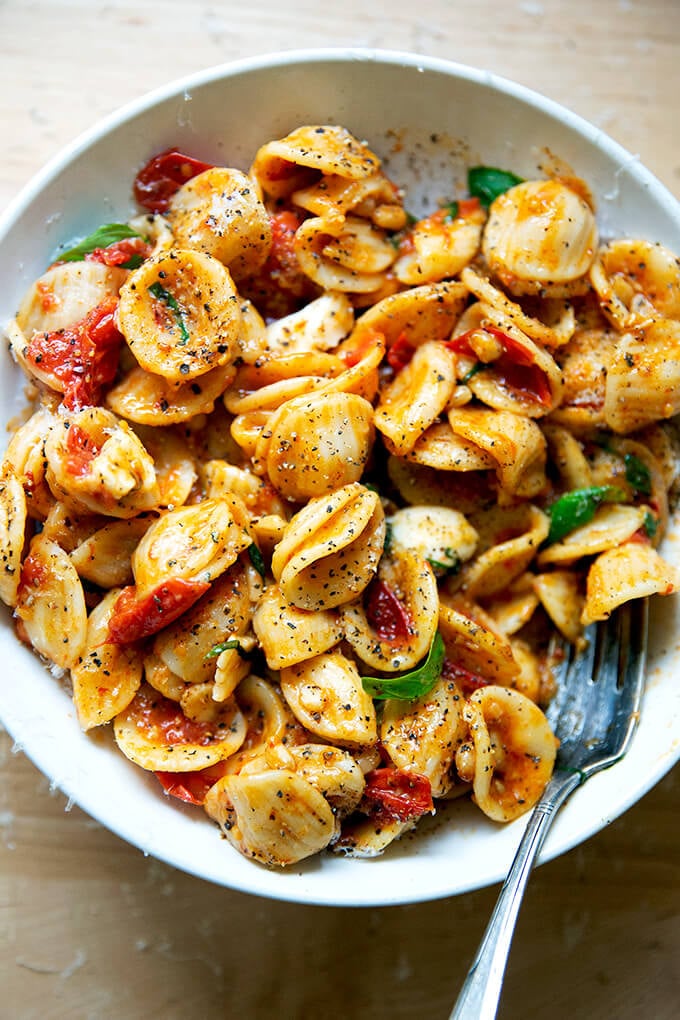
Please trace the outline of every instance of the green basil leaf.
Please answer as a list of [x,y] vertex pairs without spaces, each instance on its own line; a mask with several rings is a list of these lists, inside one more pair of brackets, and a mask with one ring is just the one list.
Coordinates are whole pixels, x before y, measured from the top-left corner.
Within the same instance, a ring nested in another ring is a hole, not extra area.
[[610,485],[592,487],[571,491],[562,496],[546,510],[550,518],[550,529],[546,542],[551,543],[561,540],[565,535],[591,520],[600,504],[604,502],[624,502],[626,497],[623,491]]
[[478,373],[487,367],[485,363],[481,361],[477,361],[469,371],[459,380],[460,384],[466,384]]
[[386,554],[390,552],[392,546],[393,536],[393,524],[389,521],[385,521],[385,538],[383,548],[383,553]]
[[178,344],[182,346],[189,342],[190,337],[180,308],[174,296],[168,291],[158,282],[156,282],[148,288],[152,296],[166,304],[173,312],[180,331],[181,339]]
[[242,650],[240,643],[237,639],[231,639],[227,641],[215,644],[207,653],[205,657],[207,659],[213,658],[219,656],[224,650],[237,650],[242,657],[247,658],[246,654]]
[[497,197],[516,185],[522,183],[523,179],[508,171],[486,166],[475,166],[468,169],[468,187],[470,195],[478,198],[483,207],[488,208]]
[[362,677],[362,683],[366,691],[375,699],[382,700],[393,698],[404,700],[414,700],[428,693],[440,677],[445,657],[445,646],[441,635],[438,630],[433,639],[427,658],[421,666],[412,671],[401,676],[384,678]]
[[454,574],[458,572],[461,566],[459,557],[453,549],[447,547],[444,551],[445,556],[447,557],[446,561],[441,561],[428,557],[428,561],[436,573],[440,573],[446,575]]
[[454,200],[445,207],[447,211],[444,218],[444,222],[451,222],[455,220],[458,216],[459,212],[459,202]]
[[648,537],[653,539],[658,529],[659,522],[657,519],[650,511],[646,511],[643,523],[643,527]]
[[126,224],[118,223],[109,223],[102,226],[71,248],[57,254],[58,261],[62,262],[79,261],[84,259],[85,255],[89,254],[98,248],[105,248],[119,241],[130,238],[141,237],[141,235]]
[[624,456],[626,479],[636,492],[646,495],[650,495],[652,487],[651,473],[648,467],[635,454],[627,453]]
[[264,559],[261,552],[255,543],[252,543],[247,550],[251,564],[264,580],[266,576],[266,568]]

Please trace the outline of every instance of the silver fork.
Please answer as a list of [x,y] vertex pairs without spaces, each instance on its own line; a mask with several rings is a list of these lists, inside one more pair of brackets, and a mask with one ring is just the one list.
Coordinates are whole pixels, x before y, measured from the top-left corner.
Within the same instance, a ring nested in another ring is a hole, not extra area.
[[558,691],[546,714],[560,742],[554,774],[533,810],[488,925],[449,1020],[492,1020],[496,1015],[508,956],[521,903],[531,871],[557,811],[576,788],[597,772],[611,766],[625,755],[637,723],[644,684],[647,651],[648,611],[647,599],[626,603],[605,623],[593,625],[586,630],[587,647],[577,655],[566,655],[558,680]]

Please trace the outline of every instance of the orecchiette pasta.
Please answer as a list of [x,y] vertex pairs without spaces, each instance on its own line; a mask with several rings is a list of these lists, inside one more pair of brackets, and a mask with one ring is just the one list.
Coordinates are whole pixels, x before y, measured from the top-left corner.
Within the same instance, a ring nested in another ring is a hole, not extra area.
[[17,635],[69,682],[82,730],[109,726],[120,751],[180,800],[203,807],[238,851],[267,866],[286,867],[324,850],[373,857],[451,798],[466,795],[492,820],[512,821],[536,803],[551,776],[557,747],[544,710],[555,690],[555,640],[584,646],[588,627],[627,600],[680,590],[680,572],[663,557],[679,471],[672,417],[680,410],[680,269],[677,256],[649,240],[611,239],[599,247],[596,211],[587,186],[571,174],[524,181],[498,168],[471,167],[467,195],[453,194],[415,220],[370,147],[338,125],[306,125],[260,146],[249,169],[212,166],[180,153],[179,183],[155,178],[166,152],[141,169],[132,190],[146,212],[60,249],[5,327],[11,353],[31,381],[32,406],[11,436],[0,473],[0,598],[13,614]]

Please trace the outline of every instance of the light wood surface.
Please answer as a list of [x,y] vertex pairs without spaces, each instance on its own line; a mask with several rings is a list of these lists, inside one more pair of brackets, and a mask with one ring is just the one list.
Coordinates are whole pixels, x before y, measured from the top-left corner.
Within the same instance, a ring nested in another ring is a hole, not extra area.
[[[495,900],[496,888],[430,904],[366,910],[316,908],[269,902],[214,887],[146,858],[67,804],[21,753],[13,754],[11,737],[0,733],[0,1018],[22,1018],[237,1018],[446,1018]],[[537,89],[587,117],[632,150],[676,193],[680,193],[680,147],[677,130],[680,65],[680,4],[675,0],[524,0],[420,0],[415,4],[394,0],[388,5],[352,0],[325,5],[308,0],[249,3],[122,2],[5,0],[0,3],[0,123],[4,145],[0,162],[0,206],[4,206],[42,163],[83,129],[134,96],[179,75],[233,59],[279,49],[346,44],[412,50],[485,67]],[[515,940],[500,1018],[672,1019],[680,1015],[680,837],[677,819],[680,772],[676,769],[628,813],[583,846],[539,869],[533,877]]]

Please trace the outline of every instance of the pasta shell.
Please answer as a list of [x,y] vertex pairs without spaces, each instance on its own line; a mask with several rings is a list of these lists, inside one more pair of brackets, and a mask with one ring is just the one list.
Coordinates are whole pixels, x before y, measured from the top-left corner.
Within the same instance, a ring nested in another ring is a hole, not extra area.
[[189,772],[205,768],[227,758],[241,747],[246,735],[246,722],[233,699],[220,705],[213,721],[201,722],[187,718],[178,704],[164,697],[145,683],[124,711],[114,719],[114,737],[119,748],[129,759],[142,768],[150,771]]
[[11,607],[16,606],[21,569],[21,559],[24,547],[27,512],[24,491],[11,463],[3,461],[0,471],[0,597],[5,604]]
[[118,325],[139,365],[147,371],[175,383],[186,383],[218,367],[231,363],[236,355],[241,324],[240,304],[229,272],[213,257],[197,251],[177,248],[147,260],[131,274],[121,290],[117,313]]
[[375,743],[377,738],[376,717],[372,699],[364,690],[355,664],[339,652],[322,654],[299,664],[281,670],[280,679],[282,693],[298,721],[310,732],[328,741],[349,747]]
[[106,404],[118,415],[140,425],[161,426],[183,423],[203,414],[212,413],[216,401],[228,387],[236,374],[235,367],[228,365],[213,369],[192,382],[175,383],[146,371],[138,366],[131,369],[106,395]]
[[17,315],[17,323],[21,331],[30,339],[34,332],[49,332],[68,327],[83,319],[88,312],[105,299],[116,295],[128,275],[126,270],[90,261],[79,261],[54,265],[31,286],[21,302]]
[[358,319],[350,339],[354,345],[359,346],[377,332],[383,335],[388,348],[404,334],[412,346],[417,347],[426,342],[448,339],[467,302],[468,291],[461,283],[448,281],[413,288],[393,294],[377,302]]
[[642,543],[629,542],[600,554],[590,566],[587,579],[586,599],[580,621],[585,625],[600,620],[607,619],[614,609],[628,600],[654,594],[667,595],[680,590],[680,572],[662,559],[652,547]]
[[23,562],[17,596],[16,615],[20,619],[23,630],[34,649],[63,669],[69,669],[76,664],[85,647],[87,635],[87,615],[82,585],[67,553],[53,542],[39,534],[32,539],[28,555]]
[[335,214],[305,219],[295,233],[294,247],[297,260],[305,275],[324,290],[354,293],[372,293],[380,288],[384,279],[384,274],[395,254],[394,249],[375,228],[346,220],[344,216]]
[[311,125],[298,128],[280,140],[270,141],[258,150],[250,172],[258,182],[265,193],[275,198],[283,198],[309,182],[308,171],[335,176],[351,181],[363,179],[372,175],[379,169],[380,161],[370,149],[351,135],[346,129],[335,125],[324,126]]
[[634,239],[619,239],[601,247],[590,271],[590,280],[600,300],[603,312],[618,330],[624,331],[646,324],[651,318],[662,317],[680,320],[680,262],[674,253],[661,245]]
[[357,816],[343,825],[342,834],[338,840],[331,848],[334,853],[360,858],[373,858],[381,855],[390,844],[415,827],[415,820],[401,821],[397,819],[367,818]]
[[[528,337],[550,348],[559,347],[568,342],[575,330],[576,322],[573,306],[568,302],[558,302],[559,316],[554,323],[546,322],[539,318],[526,313],[520,304],[512,301],[487,278],[472,267],[468,266],[460,274],[461,281],[479,300],[479,306],[471,306],[471,310],[477,309],[475,314],[482,315],[488,305],[496,309]],[[460,321],[453,335],[458,335],[471,327],[466,323],[463,327]],[[543,312],[554,309],[545,302],[541,305]]]
[[160,493],[159,506],[171,508],[184,505],[187,501],[198,478],[195,459],[187,443],[177,430],[169,428],[154,428],[137,425],[134,430],[152,458]]
[[271,586],[265,589],[253,616],[252,624],[270,668],[276,670],[292,666],[327,651],[339,642],[343,636],[337,613],[333,610],[320,610],[315,612],[299,609],[284,598],[278,586]]
[[408,549],[397,547],[390,550],[389,556],[384,556],[379,564],[378,577],[398,599],[408,624],[404,636],[386,638],[370,624],[366,608],[361,601],[354,601],[342,607],[341,616],[345,637],[358,657],[374,670],[390,673],[414,669],[428,653],[437,628],[439,602],[436,579],[431,566],[423,557]]
[[474,600],[492,596],[507,589],[508,585],[522,574],[536,555],[539,548],[548,535],[551,521],[544,512],[530,504],[522,504],[516,508],[491,510],[486,517],[483,546],[473,562],[466,566],[461,575],[461,584],[468,597]]
[[357,483],[345,486],[328,496],[312,500],[292,518],[272,557],[272,571],[286,599],[299,608],[309,610],[330,609],[349,601],[361,593],[374,575],[382,552],[385,536],[384,514],[378,494]]
[[81,728],[85,731],[108,722],[125,709],[135,695],[141,684],[143,672],[143,661],[139,650],[133,647],[123,647],[106,642],[113,607],[121,591],[114,589],[95,607],[88,618],[86,642],[79,661],[71,669],[74,702]]
[[400,509],[388,519],[391,529],[391,548],[397,546],[410,550],[428,561],[445,562],[455,567],[470,559],[474,553],[477,545],[478,534],[461,513],[449,508],[424,505]]
[[533,582],[533,587],[543,607],[561,634],[574,644],[579,644],[582,634],[581,616],[584,604],[584,600],[579,577],[576,573],[566,570],[556,570],[549,573],[537,575]]
[[268,422],[267,431],[271,434],[267,445],[266,464],[269,481],[284,498],[299,502],[321,496],[358,481],[362,475],[372,447],[374,433],[373,424],[373,407],[363,397],[350,393],[319,393],[299,397],[284,403]]
[[615,547],[629,540],[643,526],[646,514],[646,508],[614,504],[606,504],[598,507],[592,520],[570,532],[560,541],[552,543],[542,551],[538,557],[539,566],[551,564],[570,564],[582,557],[596,554]]
[[178,246],[203,252],[214,257],[227,267],[236,281],[255,272],[264,264],[271,247],[271,228],[268,214],[251,179],[240,171],[232,168],[213,167],[186,181],[170,200],[168,218]]
[[455,434],[448,422],[435,422],[420,435],[412,449],[405,454],[405,460],[441,471],[478,471],[495,467],[495,461],[490,454],[473,443]]
[[542,711],[528,698],[517,691],[492,685],[480,689],[473,694],[465,706],[464,716],[469,728],[474,748],[473,794],[476,804],[488,817],[500,822],[512,821],[530,809],[540,797],[552,773],[558,744]]
[[80,576],[104,589],[118,588],[132,583],[132,571],[130,559],[137,545],[152,523],[152,517],[139,517],[106,524],[76,546],[71,553],[71,561]]
[[308,781],[294,772],[282,769],[262,771],[254,775],[240,775],[226,776],[209,789],[204,803],[205,811],[220,825],[228,840],[245,856],[270,866],[285,866],[296,863],[324,849],[330,842],[335,832],[335,821],[330,805],[319,791]]
[[680,322],[668,319],[653,320],[643,331],[639,338],[626,334],[616,345],[607,373],[604,402],[604,419],[608,427],[618,434],[630,432],[674,415],[680,411]]
[[527,417],[506,411],[494,411],[473,407],[451,409],[447,415],[453,432],[469,442],[473,443],[494,458],[499,485],[510,494],[530,498],[545,490],[546,441],[538,425]]
[[126,518],[157,507],[160,496],[152,459],[128,424],[105,409],[92,407],[59,416],[44,442],[47,463],[46,478],[53,495],[75,510],[106,514],[113,517]]
[[453,354],[438,342],[427,342],[418,348],[409,364],[403,368],[383,391],[375,415],[375,425],[390,441],[391,451],[402,456],[412,450],[417,440],[438,417],[449,402],[455,383],[455,364]]
[[215,671],[217,657],[208,657],[213,648],[225,640],[245,634],[249,630],[251,611],[251,598],[244,567],[237,561],[222,573],[201,598],[176,621],[163,629],[154,639],[153,651],[171,671],[185,682],[198,683],[211,679]]
[[474,259],[479,252],[485,215],[484,211],[480,208],[468,216],[448,218],[441,211],[418,221],[407,236],[414,250],[400,256],[394,266],[395,276],[403,283],[414,285],[438,281],[457,275]]
[[345,294],[338,292],[324,294],[307,304],[300,310],[275,321],[268,326],[266,332],[266,345],[263,352],[266,356],[316,351],[326,351],[336,347],[352,330],[354,323],[354,311],[351,303]]
[[479,677],[497,684],[511,684],[520,671],[514,656],[510,641],[496,626],[493,621],[480,607],[468,602],[459,595],[439,605],[439,628],[445,643],[447,659]]
[[27,513],[29,517],[40,520],[45,519],[55,501],[46,481],[45,441],[56,419],[48,408],[41,406],[24,424],[19,427],[10,440],[4,458],[12,467],[25,493]]
[[412,702],[390,699],[385,702],[380,729],[380,740],[391,760],[398,768],[425,776],[430,782],[433,797],[442,797],[448,792],[454,781],[450,774],[458,747],[467,736],[467,726],[463,718],[464,699],[454,682],[441,678],[428,694]]
[[491,205],[483,239],[482,250],[490,269],[512,293],[518,295],[542,292],[555,293],[582,293],[587,286],[586,276],[596,255],[598,240],[595,218],[589,205],[577,192],[558,180],[525,181],[513,187],[495,199]]
[[132,557],[132,569],[136,584],[140,592],[151,590],[169,577],[212,582],[234,563],[239,553],[251,544],[249,536],[235,523],[229,505],[222,500],[205,500],[199,504],[164,512],[147,531],[138,545]]
[[324,744],[307,743],[290,748],[289,754],[293,760],[295,772],[319,790],[330,804],[336,816],[343,817],[352,812],[360,802],[365,785],[363,773],[354,758],[346,751]]

